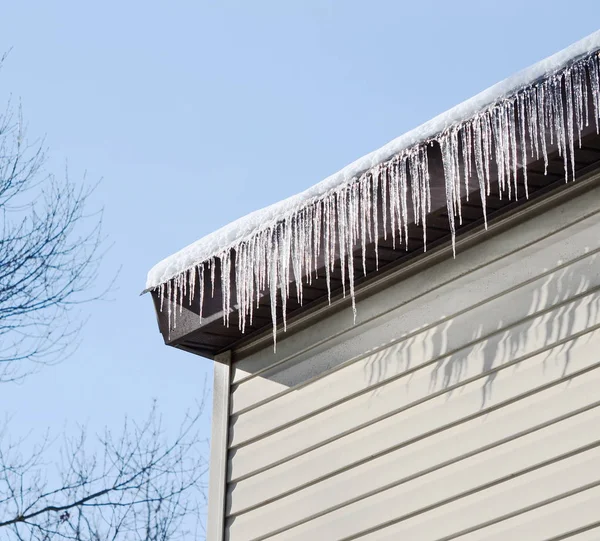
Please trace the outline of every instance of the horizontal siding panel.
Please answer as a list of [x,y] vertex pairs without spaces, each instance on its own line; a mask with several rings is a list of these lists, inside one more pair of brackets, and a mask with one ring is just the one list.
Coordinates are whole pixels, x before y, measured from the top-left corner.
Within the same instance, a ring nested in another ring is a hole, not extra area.
[[248,355],[242,349],[233,353],[225,538],[231,541],[377,540],[460,541],[498,541],[506,539],[529,541],[600,541],[600,248],[600,187],[579,197],[461,253],[461,257],[433,265],[358,300],[358,321],[353,325],[351,311],[340,312],[282,336],[275,354],[270,347]]
[[[567,416],[599,404],[600,370],[596,370],[495,410],[483,409],[480,415],[463,423],[455,425],[417,441],[405,440],[397,431],[389,432],[390,437],[379,443],[369,433],[365,438],[362,431],[342,439],[341,446],[333,445],[325,446],[294,461],[284,463],[263,473],[231,485],[228,504],[232,513],[240,512],[249,507],[273,501],[301,487],[323,486],[322,482],[331,483],[339,490],[349,490],[344,483],[362,482],[361,472],[369,476],[369,468],[382,469],[392,453],[396,459],[393,475],[397,478],[424,473],[441,465],[459,459],[463,456],[517,435],[557,422]],[[390,446],[392,438],[401,445]],[[337,470],[336,477],[330,475]]]
[[[556,541],[562,539],[573,541],[600,541],[600,487],[596,487],[569,497],[474,532],[457,538],[457,541]],[[598,523],[598,527],[592,527],[585,532],[585,528]]]
[[[325,484],[320,484],[251,513],[236,517],[231,527],[231,534],[241,541],[261,538],[295,524],[305,521],[304,525],[295,530],[296,537],[306,531],[325,531],[326,524],[337,522],[351,523],[356,515],[373,515],[362,510],[392,499],[402,504],[402,513],[407,514],[432,505],[439,500],[453,497],[524,469],[531,468],[577,449],[593,444],[600,445],[600,416],[597,408],[542,430],[529,434],[414,479],[403,480],[394,467],[394,461],[398,464],[397,457],[375,468],[369,463],[362,467],[364,471],[349,472],[345,483],[336,483],[336,478]],[[398,513],[398,506],[388,507],[390,513]],[[326,509],[343,506],[326,514],[322,514]],[[342,505],[355,498],[361,498],[353,503]],[[361,517],[361,524],[369,521]]]
[[[478,305],[454,318],[446,318],[425,330],[398,341],[393,346],[382,349],[319,379],[309,385],[303,386],[246,413],[232,415],[230,431],[231,443],[235,446],[320,411],[337,402],[366,390],[380,386],[385,382],[398,377],[468,344],[479,341],[491,334],[495,334],[486,347],[496,340],[506,340],[500,333],[519,322],[525,316],[531,318],[536,314],[566,301],[571,297],[600,285],[600,273],[594,271],[600,266],[600,257],[596,254],[588,254],[583,259],[515,289],[511,289],[501,296]],[[394,325],[400,330],[415,319],[415,310],[397,315],[386,327],[392,333]],[[439,377],[434,387],[453,384],[458,375],[440,370],[439,366],[432,369]],[[429,306],[428,311],[450,304],[450,298],[443,297],[433,301]],[[270,388],[274,382],[260,378],[254,381],[253,386],[263,385]],[[529,326],[536,332],[540,333],[537,320],[530,320]],[[501,326],[498,320],[489,317],[490,312],[502,314]],[[381,343],[390,343],[389,336],[379,336],[380,329],[376,329]],[[472,288],[481,290],[481,301],[486,301],[486,287]],[[517,329],[510,329],[514,333],[522,332]]]
[[595,527],[590,527],[579,531],[572,534],[567,534],[563,536],[552,537],[552,538],[544,541],[600,541],[600,521],[597,522]]
[[[489,342],[471,346],[450,357],[440,370],[452,370],[459,380],[454,386],[463,385],[459,393],[441,383],[438,394],[431,394],[433,365],[415,373],[407,380],[399,379],[376,390],[359,396],[298,424],[292,426],[247,446],[236,449],[231,458],[231,478],[235,479],[294,456],[310,448],[340,437],[346,433],[401,413],[403,422],[412,422],[442,407],[449,411],[447,404],[452,404],[452,413],[460,411],[466,416],[495,401],[501,401],[559,377],[567,370],[586,367],[591,361],[587,357],[571,359],[568,351],[571,346],[559,342],[588,328],[590,314],[598,314],[600,292],[595,292],[544,315]],[[559,344],[550,351],[545,345],[549,342]],[[551,355],[557,357],[551,362],[547,362]],[[521,360],[516,367],[509,364]],[[569,317],[569,323],[564,322],[564,317]],[[590,334],[583,341],[592,339]],[[544,350],[535,355],[538,349]]]
[[[600,189],[595,189],[587,194],[565,203],[558,209],[541,215],[520,225],[518,235],[508,234],[490,237],[486,242],[463,252],[455,260],[430,267],[389,288],[361,301],[357,319],[358,325],[396,308],[401,304],[442,284],[458,279],[483,265],[495,264],[500,267],[505,265],[503,257],[523,249],[525,256],[542,248],[549,242],[556,244],[559,249],[569,244],[569,238],[578,231],[597,221],[593,214],[600,210]],[[309,330],[310,338],[307,342],[306,332],[292,333],[280,336],[276,353],[268,347],[234,363],[232,381],[236,385],[253,378],[258,374],[273,373],[272,366],[289,358],[297,356],[298,352],[306,349],[307,344],[318,344],[354,327],[351,313],[346,319],[337,314],[325,320],[330,324],[313,326]],[[598,246],[596,239],[591,246]]]
[[[400,501],[390,490],[388,499],[369,499],[369,505],[363,505],[361,512],[353,515],[350,519],[329,521],[312,530],[293,529],[278,535],[277,539],[283,541],[302,541],[308,539],[329,539],[343,541],[360,538],[370,541],[396,540],[401,539],[425,541],[444,541],[456,538],[478,528],[486,527],[521,513],[528,508],[534,509],[566,497],[587,487],[591,488],[600,484],[600,448],[597,447],[513,478],[480,492],[475,492],[451,501],[440,500],[436,507],[420,508],[418,514],[399,520],[404,515],[403,510],[414,510],[415,502],[408,496]],[[388,527],[384,534],[364,535],[373,525],[383,526],[392,521],[396,522]]]

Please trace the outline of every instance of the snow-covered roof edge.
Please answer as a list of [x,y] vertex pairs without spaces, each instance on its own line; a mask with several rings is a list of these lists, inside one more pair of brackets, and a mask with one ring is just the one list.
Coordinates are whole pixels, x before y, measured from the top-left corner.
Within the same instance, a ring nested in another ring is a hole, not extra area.
[[597,31],[557,53],[509,77],[414,129],[402,135],[376,150],[362,157],[299,194],[249,214],[215,231],[159,262],[148,272],[145,291],[152,290],[183,272],[249,239],[260,231],[272,228],[275,223],[298,213],[305,208],[334,191],[355,181],[366,171],[407,150],[434,139],[451,127],[470,119],[483,110],[542,79],[550,76],[576,60],[600,48],[600,31]]
[[331,296],[330,276],[336,265],[340,266],[343,294],[348,286],[355,315],[354,279],[355,275],[354,251],[362,247],[362,269],[366,275],[366,247],[373,242],[376,262],[380,235],[392,237],[394,247],[407,244],[409,220],[421,225],[425,237],[427,215],[432,210],[428,155],[428,145],[436,146],[441,156],[450,232],[454,243],[455,222],[462,223],[462,191],[469,196],[471,178],[478,184],[486,226],[486,203],[491,183],[497,181],[501,198],[514,199],[519,183],[528,197],[527,166],[528,158],[543,159],[547,168],[549,151],[557,149],[564,162],[565,180],[575,180],[575,148],[590,122],[600,131],[600,32],[596,32],[565,50],[515,75],[364,157],[301,194],[246,216],[191,245],[155,266],[149,273],[147,288],[157,291],[161,311],[166,308],[169,333],[175,326],[185,298],[191,305],[197,293],[201,322],[204,296],[214,292],[215,281],[220,279],[223,321],[228,326],[231,310],[238,310],[238,325],[242,334],[252,322],[254,309],[264,291],[270,296],[274,341],[276,337],[279,301],[286,331],[286,305],[292,283],[301,305],[303,282],[310,284],[318,272],[323,272],[330,300]]

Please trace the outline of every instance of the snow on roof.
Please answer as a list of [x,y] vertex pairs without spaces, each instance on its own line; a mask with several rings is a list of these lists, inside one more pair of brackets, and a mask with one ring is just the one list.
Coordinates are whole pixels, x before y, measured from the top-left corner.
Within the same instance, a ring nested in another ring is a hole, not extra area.
[[491,183],[497,180],[500,197],[515,198],[521,182],[527,196],[527,163],[529,158],[543,159],[547,168],[549,149],[557,149],[564,162],[565,180],[575,180],[575,140],[581,141],[583,131],[592,121],[600,131],[600,35],[598,31],[564,50],[518,73],[356,161],[300,194],[250,214],[192,244],[157,264],[148,274],[146,289],[158,291],[161,312],[166,304],[169,331],[174,328],[185,297],[192,303],[197,293],[201,321],[204,296],[214,291],[215,281],[219,278],[224,325],[229,325],[229,315],[235,308],[239,314],[238,323],[241,333],[252,323],[254,308],[264,291],[269,293],[275,341],[280,301],[284,332],[286,328],[286,304],[290,294],[290,283],[295,282],[298,299],[302,305],[302,285],[324,270],[329,300],[331,296],[330,276],[336,265],[340,266],[343,295],[348,287],[355,315],[354,276],[354,252],[362,247],[362,268],[366,275],[366,246],[373,242],[377,261],[379,232],[392,237],[394,246],[407,245],[409,220],[421,225],[425,237],[427,216],[431,210],[431,197],[428,146],[435,146],[441,157],[450,232],[454,244],[455,222],[462,223],[462,190],[468,193],[471,178],[478,182],[485,223],[487,227],[486,202]]
[[216,255],[249,239],[260,231],[269,229],[277,222],[297,213],[312,203],[344,185],[352,183],[364,172],[406,150],[430,140],[457,124],[475,116],[479,112],[525,87],[560,70],[572,62],[600,48],[600,30],[563,50],[517,73],[390,142],[382,147],[362,157],[299,194],[249,214],[227,225],[191,244],[156,264],[147,275],[146,290],[152,290],[181,273]]

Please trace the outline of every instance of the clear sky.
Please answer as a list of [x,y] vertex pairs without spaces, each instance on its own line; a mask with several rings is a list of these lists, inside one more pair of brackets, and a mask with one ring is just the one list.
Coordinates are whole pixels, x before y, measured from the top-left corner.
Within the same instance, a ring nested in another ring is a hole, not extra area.
[[[13,49],[0,74],[0,97],[20,96],[31,137],[45,136],[52,155],[47,168],[60,173],[68,160],[71,178],[102,179],[93,203],[105,207],[105,232],[114,244],[104,261],[104,278],[122,266],[113,301],[90,305],[91,316],[78,351],[58,366],[46,368],[20,385],[3,385],[0,394],[0,411],[12,413],[19,428],[43,431],[87,422],[93,429],[120,425],[124,413],[143,418],[155,396],[167,419],[178,419],[200,396],[205,378],[212,379],[212,362],[165,347],[158,332],[150,296],[140,296],[147,271],[161,259],[236,218],[307,188],[355,159],[491,85],[596,30],[600,24],[600,1],[582,0],[572,4],[554,0],[434,0],[418,2],[372,0],[172,1],[110,0],[86,2],[79,0],[3,1],[0,7],[0,51]],[[203,428],[209,436],[209,411]]]

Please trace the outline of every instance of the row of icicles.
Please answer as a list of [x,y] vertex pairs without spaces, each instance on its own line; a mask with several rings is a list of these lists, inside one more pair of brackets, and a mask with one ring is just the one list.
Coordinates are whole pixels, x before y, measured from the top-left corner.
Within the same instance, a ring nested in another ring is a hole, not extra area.
[[176,328],[178,309],[181,314],[185,300],[191,305],[197,292],[201,319],[207,279],[214,296],[215,271],[219,270],[221,284],[223,321],[228,327],[230,314],[233,310],[231,272],[234,265],[235,308],[239,311],[239,328],[242,333],[253,321],[253,313],[265,291],[270,294],[274,344],[276,340],[278,289],[282,303],[283,327],[286,331],[286,305],[292,286],[301,305],[304,282],[310,285],[324,269],[329,303],[331,299],[331,277],[336,261],[340,261],[344,297],[347,282],[355,318],[356,314],[354,290],[355,271],[353,253],[359,246],[362,251],[362,272],[366,274],[366,247],[374,242],[376,264],[378,268],[377,239],[391,235],[393,246],[408,246],[409,211],[412,206],[412,221],[422,226],[426,249],[426,218],[431,209],[431,197],[427,147],[437,143],[441,149],[449,223],[454,247],[456,222],[462,223],[461,201],[463,192],[469,199],[471,179],[477,180],[487,228],[486,198],[490,193],[492,162],[497,176],[500,197],[517,198],[517,171],[522,170],[522,183],[527,197],[527,159],[543,159],[547,173],[548,149],[556,147],[564,162],[565,182],[575,177],[575,140],[580,147],[582,130],[589,125],[592,115],[597,134],[600,110],[600,56],[595,53],[545,79],[495,103],[468,120],[450,127],[439,135],[402,152],[391,159],[370,169],[354,180],[309,203],[297,212],[237,243],[158,286],[161,312],[167,298],[168,330]]

